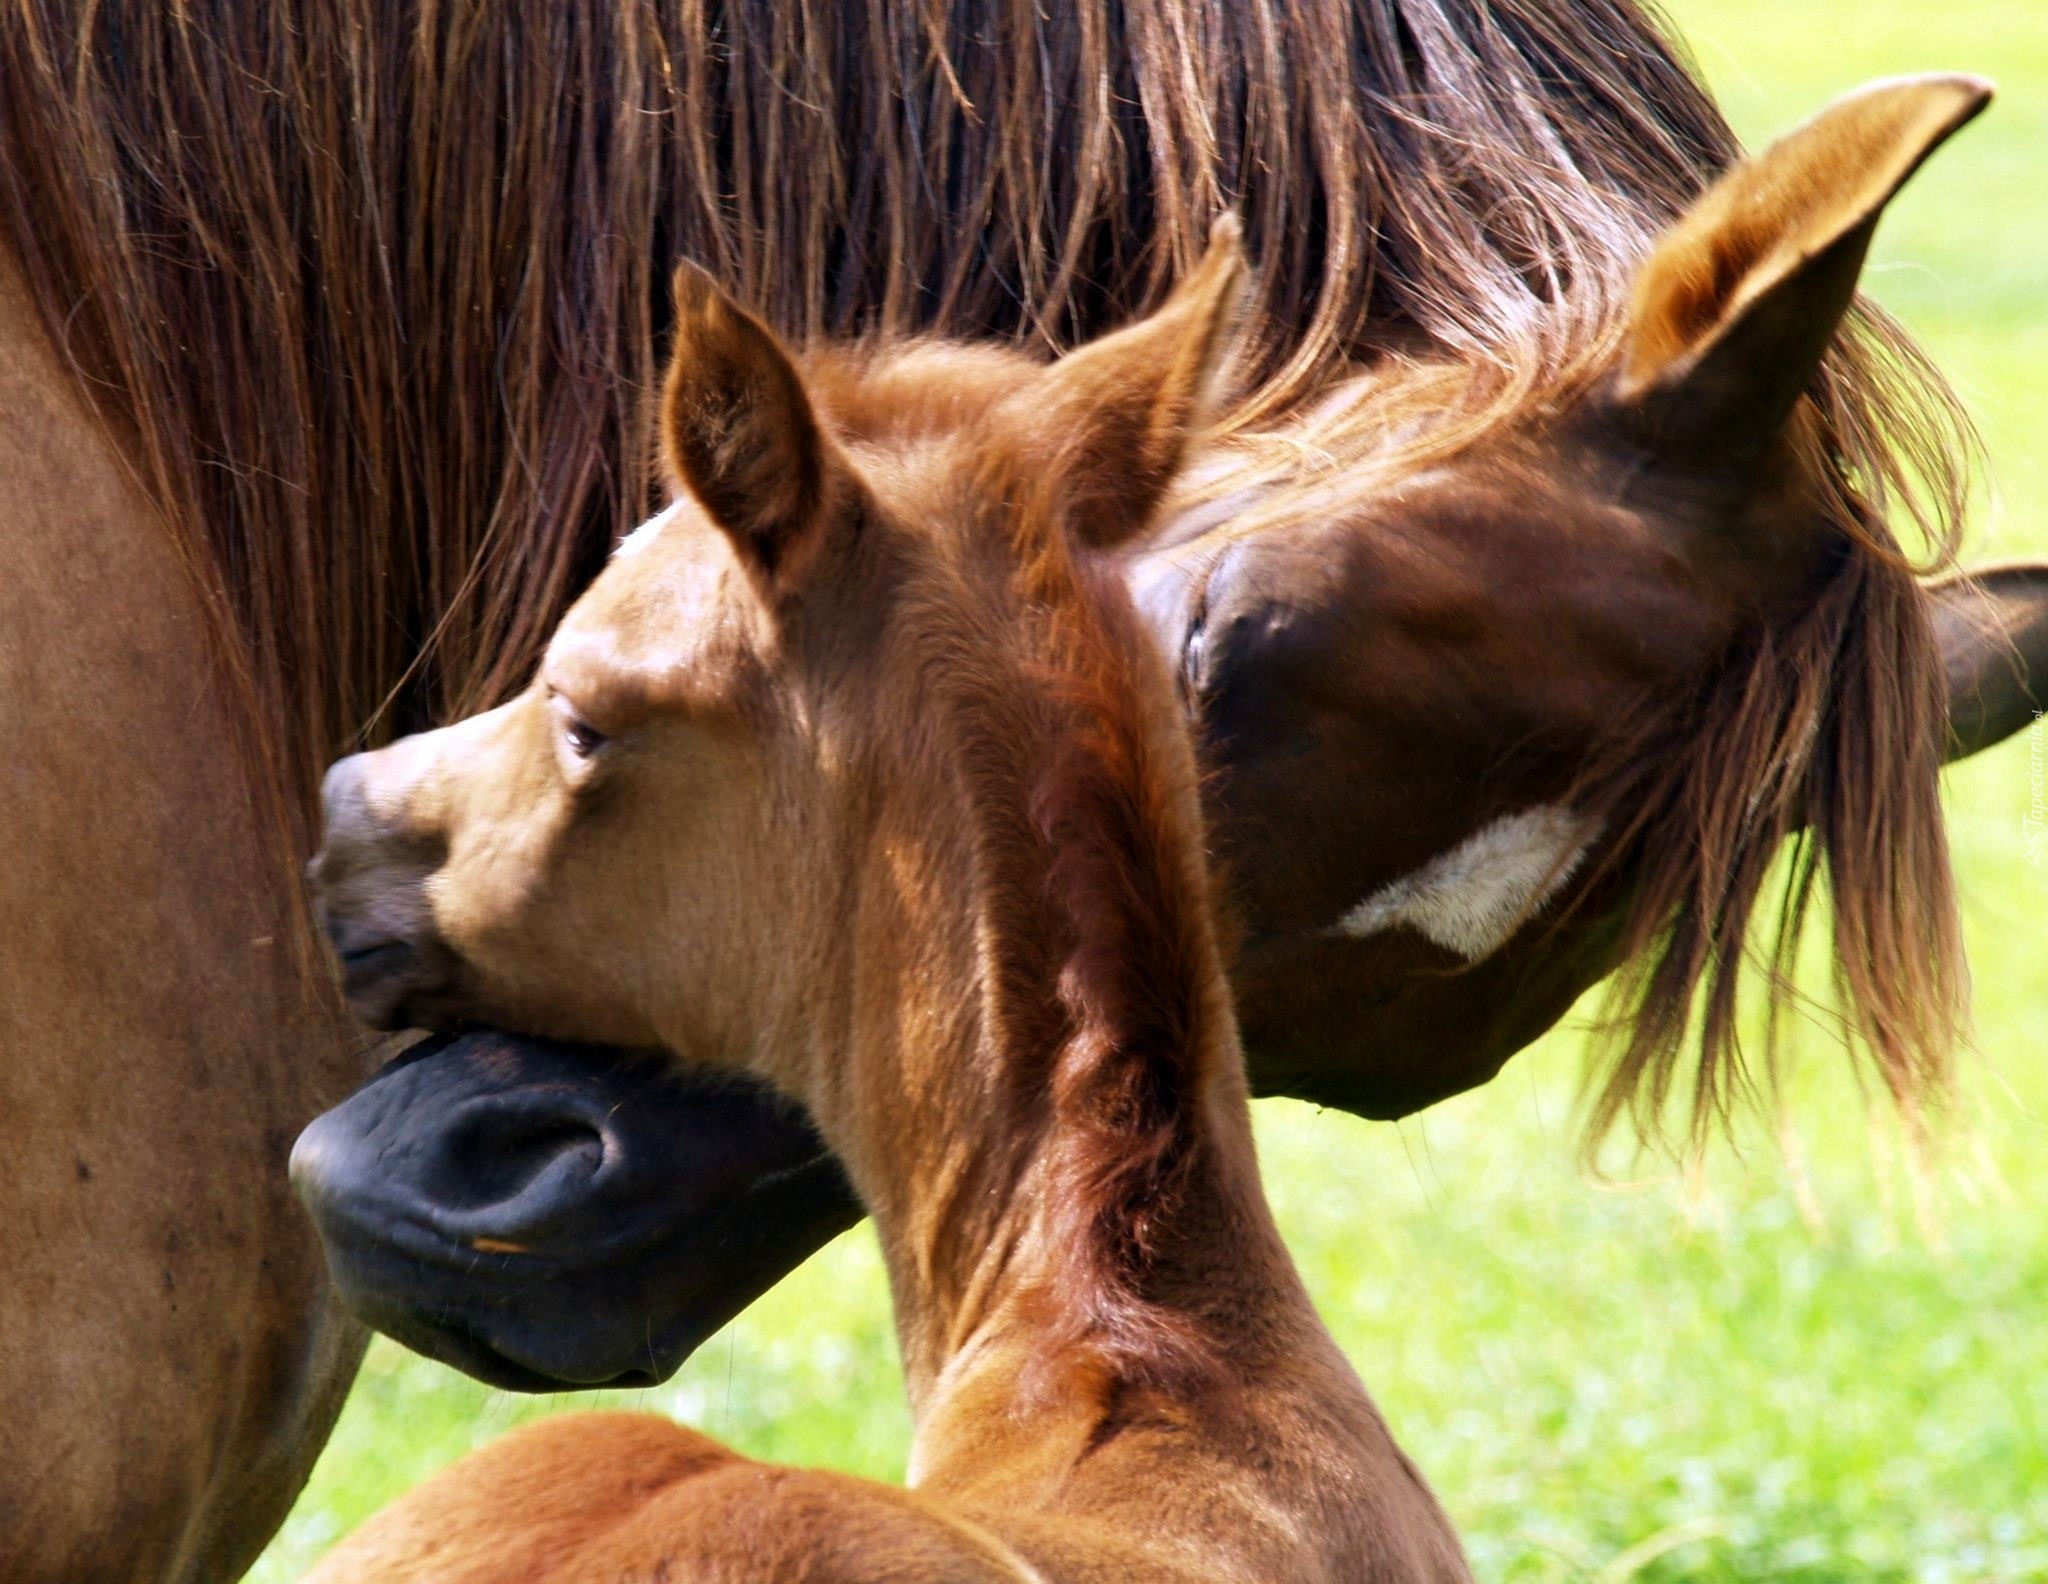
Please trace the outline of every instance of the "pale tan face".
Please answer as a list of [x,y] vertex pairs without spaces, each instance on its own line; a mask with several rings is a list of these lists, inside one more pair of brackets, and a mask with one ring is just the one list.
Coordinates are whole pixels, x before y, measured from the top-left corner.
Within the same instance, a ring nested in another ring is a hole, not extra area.
[[328,778],[329,839],[313,870],[357,1012],[389,1027],[470,1018],[567,1038],[665,1046],[696,1061],[731,1059],[736,1041],[757,1034],[769,983],[801,954],[803,881],[832,865],[802,696],[773,619],[724,534],[686,504],[635,534],[564,621],[531,688],[505,707],[340,763]]

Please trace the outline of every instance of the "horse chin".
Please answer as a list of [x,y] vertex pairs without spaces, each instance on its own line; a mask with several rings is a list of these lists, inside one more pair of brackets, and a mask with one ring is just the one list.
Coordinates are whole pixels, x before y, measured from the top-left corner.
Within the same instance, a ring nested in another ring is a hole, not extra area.
[[385,1067],[346,1102],[309,1124],[292,1153],[292,1181],[316,1222],[339,1297],[359,1318],[414,1349],[501,1388],[538,1391],[654,1384],[669,1377],[705,1339],[812,1250],[861,1214],[839,1167],[802,1116],[767,1091],[730,1078],[680,1074],[633,1054],[484,1031],[429,1037]]
[[[693,1322],[688,1312],[636,1338],[624,1325],[601,1320],[602,1293],[592,1295],[591,1309],[569,1312],[544,1298],[515,1301],[516,1283],[498,1287],[474,1276],[437,1284],[401,1260],[385,1262],[381,1270],[376,1248],[358,1246],[345,1262],[337,1261],[330,1241],[328,1258],[344,1303],[356,1317],[410,1349],[498,1389],[536,1393],[589,1389],[646,1387],[664,1382],[717,1327]],[[589,1272],[570,1272],[561,1279],[580,1284],[589,1280]],[[512,1267],[500,1270],[509,1280]]]

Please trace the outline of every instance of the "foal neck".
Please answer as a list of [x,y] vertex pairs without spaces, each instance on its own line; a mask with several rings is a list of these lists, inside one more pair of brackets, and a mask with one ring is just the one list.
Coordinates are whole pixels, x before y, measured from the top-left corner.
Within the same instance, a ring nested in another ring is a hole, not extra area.
[[1021,708],[989,709],[984,670],[958,698],[936,701],[949,726],[943,787],[874,834],[850,979],[873,999],[855,1015],[855,1060],[817,1111],[872,1209],[889,1264],[910,1395],[921,1429],[971,1399],[978,1414],[1042,1426],[1048,1414],[1096,1422],[1134,1389],[1183,1400],[1250,1367],[1244,1355],[1276,1334],[1247,1314],[1310,1315],[1258,1186],[1241,1057],[1210,906],[1192,755],[1161,664],[1140,632],[1121,585],[1061,556],[1027,568],[1020,590],[1031,611],[1053,623],[1015,670],[1033,689]]

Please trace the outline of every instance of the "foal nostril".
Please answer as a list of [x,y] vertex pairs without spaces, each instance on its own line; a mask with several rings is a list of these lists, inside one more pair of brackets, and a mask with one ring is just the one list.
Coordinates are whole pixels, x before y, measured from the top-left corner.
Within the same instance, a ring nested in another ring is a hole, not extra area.
[[441,1008],[438,999],[449,987],[451,963],[431,936],[419,940],[396,934],[374,919],[353,918],[343,910],[324,904],[320,909],[321,925],[334,954],[344,997],[356,1016],[371,1027],[389,1029],[421,1026]]

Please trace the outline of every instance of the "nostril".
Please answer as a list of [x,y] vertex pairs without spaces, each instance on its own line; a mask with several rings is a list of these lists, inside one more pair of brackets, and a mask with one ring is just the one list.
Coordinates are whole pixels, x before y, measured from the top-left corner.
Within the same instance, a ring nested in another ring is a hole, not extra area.
[[354,1014],[372,1027],[388,1029],[422,1026],[422,1017],[432,1015],[434,999],[448,988],[450,965],[432,937],[422,941],[394,935],[375,925],[350,918],[325,905],[320,910],[322,927],[334,954],[342,993]]
[[525,1220],[545,1221],[574,1199],[605,1166],[606,1142],[601,1129],[579,1116],[559,1109],[493,1105],[474,1107],[444,1136],[436,1197],[450,1209],[477,1209],[489,1206],[511,1207],[525,1200],[499,1230],[516,1233]]

